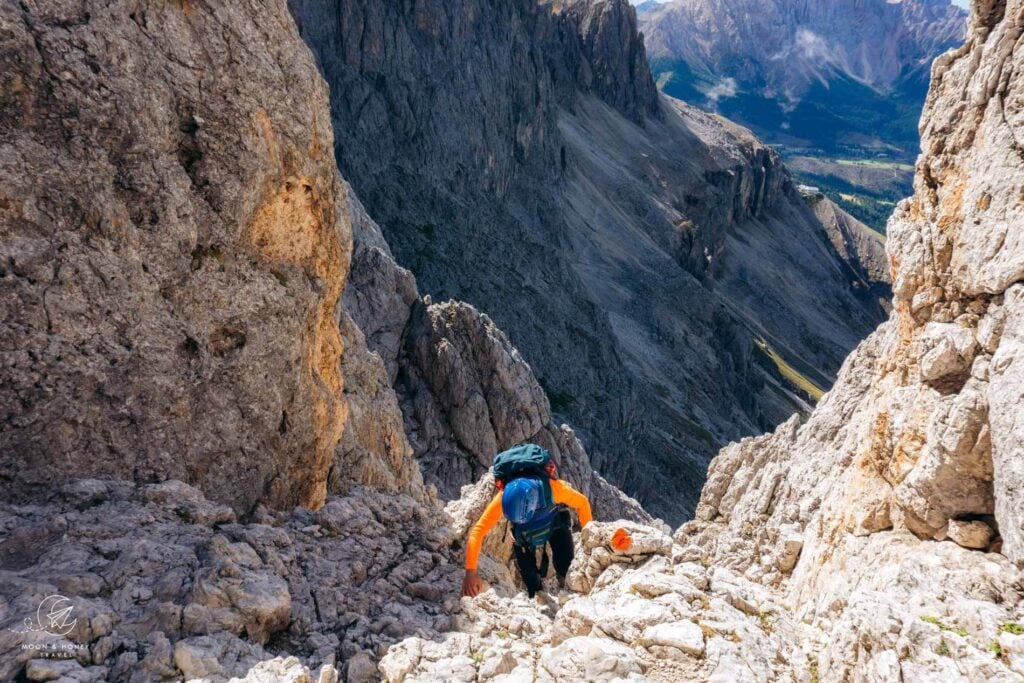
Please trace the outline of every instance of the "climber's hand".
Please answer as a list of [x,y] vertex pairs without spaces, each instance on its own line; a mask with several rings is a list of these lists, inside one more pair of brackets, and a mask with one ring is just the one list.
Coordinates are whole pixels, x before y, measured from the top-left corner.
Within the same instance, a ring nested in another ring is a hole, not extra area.
[[482,591],[483,585],[481,580],[475,570],[467,570],[465,574],[464,580],[462,585],[461,594],[463,596],[475,597]]

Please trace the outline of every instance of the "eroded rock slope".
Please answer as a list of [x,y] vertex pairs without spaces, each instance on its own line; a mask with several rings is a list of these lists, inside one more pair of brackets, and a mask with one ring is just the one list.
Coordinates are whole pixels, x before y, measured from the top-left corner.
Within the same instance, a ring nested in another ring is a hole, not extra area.
[[[761,348],[767,346],[813,385],[828,387],[844,356],[885,317],[876,297],[859,294],[846,263],[824,236],[822,226],[792,187],[776,153],[737,126],[656,94],[633,10],[624,0],[420,2],[413,5],[379,1],[291,0],[290,7],[330,86],[338,163],[380,226],[399,263],[414,272],[424,290],[439,300],[456,297],[487,313],[529,361],[557,414],[571,422],[601,473],[664,518],[679,522],[693,511],[709,457],[725,442],[775,426],[810,400],[784,381]],[[475,461],[473,444],[433,442],[424,452],[428,478],[449,482],[445,495],[470,481],[465,463]],[[654,484],[665,478],[680,482],[671,491]]]
[[[937,60],[922,124],[923,138],[913,198],[902,203],[889,223],[888,251],[894,274],[894,309],[890,318],[847,361],[834,388],[805,425],[787,424],[771,435],[731,446],[713,463],[697,517],[680,534],[710,543],[713,561],[782,587],[798,616],[824,626],[831,640],[822,658],[822,672],[830,677],[883,676],[965,678],[975,675],[959,654],[934,660],[924,672],[915,661],[922,650],[909,646],[923,616],[948,627],[941,635],[932,627],[932,651],[948,654],[954,629],[973,649],[1019,647],[1005,635],[1007,613],[1020,623],[1022,539],[1020,472],[1024,456],[1020,417],[1024,366],[1019,339],[1024,251],[1020,239],[1024,208],[1018,198],[1024,163],[1015,145],[1021,131],[1022,53],[1018,44],[1024,24],[1024,4],[1012,1],[975,3],[967,44]],[[789,543],[803,543],[791,576],[776,558],[790,556]],[[1024,674],[1017,655],[994,660]]]
[[[389,381],[397,390],[404,425],[386,421],[398,415],[391,404],[354,407],[353,417],[366,424],[371,433],[379,433],[384,424],[388,434],[400,437],[401,444],[411,443],[414,462],[425,473],[427,483],[436,488],[445,499],[459,498],[462,485],[476,481],[488,470],[495,454],[513,445],[527,441],[541,444],[553,454],[562,476],[591,498],[596,515],[650,522],[650,517],[636,502],[603,479],[592,468],[587,453],[571,428],[554,422],[548,399],[529,365],[490,318],[462,301],[432,302],[429,296],[421,297],[411,274],[395,262],[378,226],[367,215],[358,200],[351,197],[354,243],[351,273],[345,295],[345,309],[352,312],[353,328],[365,331],[367,348],[373,352],[373,362],[382,363],[385,371],[373,374],[375,382]],[[361,438],[358,430],[347,430],[343,442],[354,441],[357,460]],[[386,383],[374,387],[391,402],[397,396]],[[404,472],[407,481],[419,481],[419,473]],[[364,392],[356,391],[349,402],[359,401]]]

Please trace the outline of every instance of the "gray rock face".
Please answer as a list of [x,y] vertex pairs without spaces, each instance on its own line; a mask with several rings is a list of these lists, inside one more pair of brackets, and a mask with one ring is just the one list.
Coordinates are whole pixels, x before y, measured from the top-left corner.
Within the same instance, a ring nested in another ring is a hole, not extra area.
[[[438,301],[457,298],[489,316],[522,354],[548,396],[553,414],[571,423],[599,471],[658,515],[679,521],[694,508],[707,461],[719,444],[773,426],[808,403],[758,348],[769,347],[816,386],[827,387],[845,354],[885,316],[877,297],[850,291],[860,276],[824,237],[822,225],[794,191],[776,154],[738,127],[655,94],[632,10],[623,0],[537,3],[532,0],[419,3],[414,7],[374,1],[295,0],[289,5],[331,88],[338,163],[381,228],[398,262],[416,274],[420,289]],[[450,462],[446,494],[469,482],[469,462]],[[460,430],[483,418],[482,403],[460,412]],[[394,326],[382,356],[395,377]],[[652,484],[666,478],[680,483],[671,490]],[[389,283],[390,306],[403,297]]]
[[823,225],[836,252],[844,259],[852,273],[852,284],[855,288],[868,291],[882,298],[891,297],[891,287],[892,283],[889,262],[885,252],[885,238],[847,213],[828,198],[817,198],[813,200],[815,214]]
[[[19,30],[4,52],[13,83],[32,82],[4,112],[10,124],[0,159],[5,181],[3,264],[5,356],[1,400],[7,411],[0,450],[5,496],[16,497],[42,492],[56,479],[88,474],[150,480],[178,477],[245,514],[257,505],[318,507],[329,489],[338,493],[355,484],[427,500],[394,390],[411,310],[419,295],[412,275],[394,264],[387,243],[335,170],[323,83],[281,6],[253,18],[249,10],[227,5],[223,16],[183,14],[169,8],[142,8],[130,22],[114,11],[83,8],[77,13],[42,6],[6,10]],[[579,442],[552,425],[546,400],[526,364],[518,359],[516,381],[528,389],[519,397],[514,386],[493,399],[503,445],[544,431],[555,452],[571,451],[566,467],[588,485],[594,476]],[[97,36],[108,33],[141,61],[136,72],[126,73],[97,47]],[[224,21],[238,34],[210,38],[224,49],[207,58],[201,55],[205,35]],[[100,126],[117,106],[139,124],[116,134]],[[211,89],[201,72],[247,87],[241,95]],[[255,56],[237,65],[223,40],[251,45]],[[147,46],[146,21],[168,22],[156,50]],[[255,34],[273,30],[274,51],[257,51]],[[518,425],[517,410],[530,413],[529,426]],[[287,93],[264,106],[265,92]],[[503,336],[499,353],[516,354]],[[83,52],[64,48],[78,42],[91,47]],[[90,75],[64,80],[63,71]],[[439,410],[459,414],[442,400]]]
[[0,484],[5,498],[40,491],[62,478],[89,474],[149,480],[178,477],[243,512],[261,501],[277,506],[318,505],[325,498],[327,477],[346,416],[339,362],[343,346],[336,319],[351,247],[344,192],[329,155],[333,148],[324,87],[281,2],[256,11],[233,2],[192,14],[187,5],[142,2],[128,9],[95,2],[4,4],[2,135],[0,142],[0,222],[3,232],[0,277],[0,412]]
[[573,86],[595,92],[607,103],[630,118],[640,122],[647,116],[658,116],[659,110],[657,92],[647,64],[647,57],[643,41],[638,38],[635,12],[628,4],[614,0],[569,0],[565,2],[551,2],[555,13],[569,20],[568,30],[575,32],[579,41],[578,46],[570,42],[582,55],[570,58],[567,71],[575,67]]
[[[0,536],[0,679],[136,681],[175,679],[335,682],[340,665],[348,680],[373,679],[377,659],[387,645],[413,633],[434,638],[450,627],[461,570],[457,540],[432,488],[424,485],[392,383],[416,367],[413,355],[461,343],[462,361],[428,376],[441,431],[478,446],[489,431],[462,419],[461,392],[436,389],[474,376],[494,402],[491,440],[546,438],[567,473],[606,513],[650,520],[638,505],[596,476],[571,430],[553,426],[546,398],[526,364],[487,318],[459,303],[457,324],[408,328],[413,310],[428,316],[411,274],[396,266],[378,230],[339,176],[333,159],[325,87],[283,6],[83,6],[74,10],[43,3],[0,9],[12,33],[2,49],[4,134],[1,138],[3,337]],[[78,621],[60,638],[21,628],[47,595],[66,595]],[[31,647],[44,642],[73,656],[53,662]],[[119,128],[115,111],[132,122]]]
[[562,476],[590,498],[596,516],[651,521],[641,507],[593,471],[587,454],[569,426],[553,424],[548,401],[530,368],[488,317],[457,301],[441,304],[421,305],[414,309],[409,326],[409,366],[404,368],[399,391],[404,396],[408,427],[420,465],[445,499],[459,498],[463,484],[477,481],[489,468],[496,453],[524,441],[538,443],[553,454]]
[[[488,470],[495,453],[527,440],[547,447],[559,464],[561,475],[589,497],[597,516],[645,521],[652,520],[639,504],[603,479],[592,468],[589,458],[570,426],[555,424],[547,398],[531,369],[501,330],[487,317],[461,301],[435,304],[419,296],[414,277],[395,262],[378,226],[366,214],[358,200],[350,196],[354,239],[352,264],[344,302],[353,319],[343,321],[343,336],[356,338],[342,363],[351,415],[342,440],[334,490],[343,490],[346,479],[391,491],[422,492],[420,471],[444,498],[458,498],[462,487],[475,482]],[[397,389],[401,412],[386,378]],[[367,330],[365,347],[361,330]]]
[[[306,667],[325,667],[318,680],[327,683],[336,664],[362,662],[408,634],[435,635],[448,629],[462,570],[450,547],[451,534],[442,510],[410,497],[355,487],[342,497],[332,496],[316,514],[300,507],[291,513],[264,514],[260,522],[237,523],[230,509],[207,501],[199,491],[175,480],[143,487],[115,480],[75,480],[42,505],[0,504],[0,571],[4,609],[0,617],[0,677],[10,681],[27,668],[30,680],[49,680],[39,667],[49,664],[43,651],[22,647],[27,645],[50,649],[77,643],[70,659],[57,661],[68,680],[145,681],[200,678],[221,682],[255,668],[247,681],[293,681],[304,668],[296,659],[271,661],[271,650],[301,657]],[[61,637],[17,632],[27,617],[31,620],[42,597],[57,593],[68,597],[74,628]]]

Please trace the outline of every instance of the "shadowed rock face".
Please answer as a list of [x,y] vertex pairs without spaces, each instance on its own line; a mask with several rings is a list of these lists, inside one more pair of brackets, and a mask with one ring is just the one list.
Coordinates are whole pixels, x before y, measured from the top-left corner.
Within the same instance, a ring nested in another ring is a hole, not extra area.
[[[355,484],[427,499],[394,392],[399,363],[418,342],[404,331],[419,296],[412,275],[395,264],[379,230],[336,172],[325,88],[288,15],[275,6],[257,17],[247,8],[140,7],[128,16],[90,5],[74,10],[45,5],[5,11],[13,32],[0,57],[8,65],[2,174],[4,326],[2,476],[7,496],[29,496],[66,477],[101,475],[148,481],[180,477],[243,513],[260,503],[274,507],[320,506],[327,492]],[[499,331],[498,353],[516,359],[515,374],[525,391],[491,392],[498,445],[549,432],[552,449],[561,431],[552,424],[546,400],[530,370]],[[573,446],[565,464],[577,484],[588,488],[593,473],[575,437],[567,437]],[[500,414],[529,413],[531,429],[504,428]],[[128,69],[98,38],[107,32],[131,62]],[[487,353],[471,349],[460,371],[472,373]],[[134,123],[124,128],[110,126],[115,110]],[[245,60],[232,55],[235,41],[252,51]],[[273,35],[273,50],[256,49],[264,34]],[[436,410],[458,412],[440,394]],[[467,326],[481,316],[465,306]],[[350,274],[353,225],[357,244]],[[481,467],[493,455],[478,451]]]
[[458,497],[463,486],[484,476],[497,453],[523,441],[537,443],[548,449],[558,464],[560,475],[590,498],[596,517],[651,521],[650,517],[637,503],[597,474],[573,429],[554,421],[548,399],[529,365],[490,318],[462,301],[435,304],[427,297],[420,298],[413,275],[396,263],[378,227],[353,196],[350,201],[354,239],[352,266],[344,303],[352,318],[342,331],[352,330],[360,341],[345,357],[346,394],[352,409],[332,479],[343,492],[345,479],[391,491],[416,491],[423,478],[446,499]]
[[[558,416],[573,424],[598,470],[656,514],[679,521],[693,510],[708,458],[722,442],[771,427],[808,404],[759,355],[755,341],[763,340],[816,385],[827,387],[842,359],[885,315],[876,297],[854,292],[858,278],[829,241],[820,223],[794,190],[775,153],[738,127],[657,95],[643,61],[644,51],[632,10],[624,1],[416,3],[415,8],[373,1],[295,0],[289,5],[331,88],[337,162],[382,230],[398,262],[415,274],[421,290],[438,301],[456,298],[487,314],[528,361]],[[480,460],[463,443],[430,459],[449,462],[448,491],[470,482],[464,462]],[[653,484],[667,478],[678,483],[672,491]]]
[[853,286],[861,291],[869,292],[884,300],[887,306],[891,293],[891,276],[889,264],[885,251],[885,238],[881,235],[845,212],[830,200],[819,195],[812,199],[815,214],[824,227],[831,243],[847,264],[852,276]]
[[5,496],[27,494],[64,477],[88,474],[151,480],[174,477],[192,482],[243,512],[260,500],[276,506],[320,505],[346,414],[339,360],[344,349],[336,316],[348,266],[351,239],[343,189],[334,167],[325,88],[282,5],[273,3],[257,14],[230,2],[195,12],[189,3],[140,3],[130,9],[87,2],[3,6],[0,190],[2,324],[0,478]]

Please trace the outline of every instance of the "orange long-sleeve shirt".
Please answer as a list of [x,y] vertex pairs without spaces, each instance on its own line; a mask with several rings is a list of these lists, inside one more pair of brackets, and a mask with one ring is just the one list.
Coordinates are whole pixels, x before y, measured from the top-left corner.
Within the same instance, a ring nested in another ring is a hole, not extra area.
[[[481,516],[470,531],[468,536],[465,566],[466,570],[476,570],[479,556],[484,537],[499,522],[503,515],[501,504],[502,494],[500,490],[490,502]],[[577,511],[581,526],[586,526],[592,519],[591,507],[587,498],[563,481],[554,479],[550,481],[554,502],[567,505]]]

